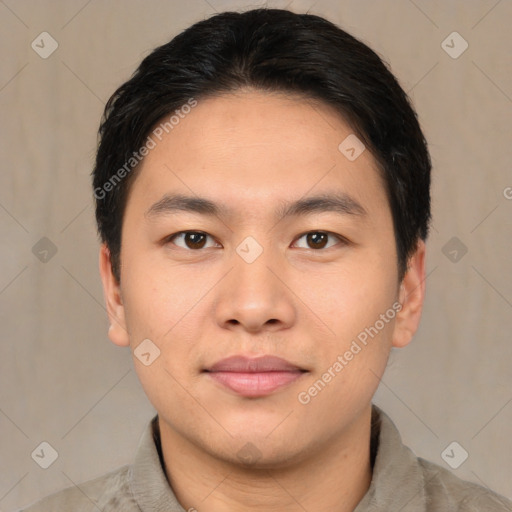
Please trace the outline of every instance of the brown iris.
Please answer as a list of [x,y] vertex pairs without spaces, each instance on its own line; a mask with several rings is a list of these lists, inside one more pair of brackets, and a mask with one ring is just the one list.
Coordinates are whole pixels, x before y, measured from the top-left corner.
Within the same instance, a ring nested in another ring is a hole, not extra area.
[[316,249],[325,247],[326,243],[328,239],[328,233],[318,232],[307,233],[307,241],[312,247]]
[[202,233],[196,232],[189,232],[184,234],[184,238],[187,246],[192,249],[201,249],[205,244],[206,239],[206,235]]

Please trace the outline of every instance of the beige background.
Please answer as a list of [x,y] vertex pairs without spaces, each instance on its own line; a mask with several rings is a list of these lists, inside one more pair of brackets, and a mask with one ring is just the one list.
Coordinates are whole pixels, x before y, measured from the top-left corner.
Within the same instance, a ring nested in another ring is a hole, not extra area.
[[[0,74],[1,149],[0,216],[1,263],[0,284],[0,510],[13,510],[61,488],[92,478],[130,461],[145,423],[154,413],[137,380],[128,349],[117,348],[108,341],[106,316],[97,268],[97,246],[89,175],[95,148],[97,128],[104,103],[117,86],[129,77],[145,54],[187,26],[218,11],[264,5],[256,2],[201,1],[25,1],[5,0],[0,2],[1,69]],[[427,296],[421,327],[412,345],[393,354],[376,399],[400,428],[405,442],[419,455],[447,467],[440,454],[454,439],[469,452],[469,457],[454,473],[488,486],[512,499],[512,274],[512,199],[512,171],[511,117],[512,111],[512,1],[340,0],[309,2],[297,0],[289,4],[291,10],[321,14],[361,38],[383,56],[412,98],[430,144],[433,161],[433,203],[434,225],[428,244]],[[44,471],[31,459],[31,452],[44,440],[57,449],[59,458]],[[48,59],[42,59],[30,46],[42,31],[48,31],[60,46]],[[470,44],[458,59],[450,58],[440,43],[455,30]],[[58,252],[44,264],[31,250],[42,237],[50,238]],[[455,236],[469,251],[456,263],[443,254],[444,245]],[[270,7],[285,7],[287,2],[271,2]]]

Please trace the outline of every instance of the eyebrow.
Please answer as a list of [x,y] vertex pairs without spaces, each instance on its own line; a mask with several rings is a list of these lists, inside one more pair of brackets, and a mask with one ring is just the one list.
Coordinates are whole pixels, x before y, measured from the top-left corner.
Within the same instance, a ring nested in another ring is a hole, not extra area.
[[[300,199],[293,202],[282,201],[275,211],[275,216],[278,221],[290,216],[302,216],[315,213],[334,212],[343,215],[365,216],[368,212],[357,200],[345,193],[339,192],[337,193],[324,193]],[[181,211],[210,216],[228,216],[232,213],[230,209],[207,198],[180,194],[166,194],[145,212],[145,218],[151,219]]]

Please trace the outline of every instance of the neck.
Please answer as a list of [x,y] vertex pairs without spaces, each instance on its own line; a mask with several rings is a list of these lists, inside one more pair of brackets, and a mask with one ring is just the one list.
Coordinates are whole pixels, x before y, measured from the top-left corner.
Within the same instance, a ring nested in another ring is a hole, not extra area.
[[371,405],[361,415],[336,438],[330,440],[301,462],[278,468],[257,469],[244,467],[214,456],[187,440],[159,418],[162,451],[166,475],[176,497],[185,510],[204,512],[243,512],[259,508],[266,511],[293,512],[312,510],[319,512],[352,512],[368,490],[372,475],[370,456],[371,418]]

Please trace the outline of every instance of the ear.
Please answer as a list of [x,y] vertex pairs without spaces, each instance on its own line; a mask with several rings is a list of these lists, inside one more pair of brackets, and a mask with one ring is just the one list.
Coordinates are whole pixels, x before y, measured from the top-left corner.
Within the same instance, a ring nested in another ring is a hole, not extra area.
[[111,324],[108,333],[109,339],[115,344],[119,346],[129,346],[129,338],[126,327],[125,318],[125,313],[120,291],[120,286],[112,272],[111,257],[110,252],[106,244],[102,244],[100,249],[99,260],[99,268],[102,281],[105,301],[109,320]]
[[417,247],[415,253],[409,258],[408,267],[405,275],[400,286],[399,299],[402,308],[396,316],[396,320],[392,340],[393,347],[401,348],[408,345],[419,326],[425,294],[425,256],[426,248],[423,240],[418,240]]

